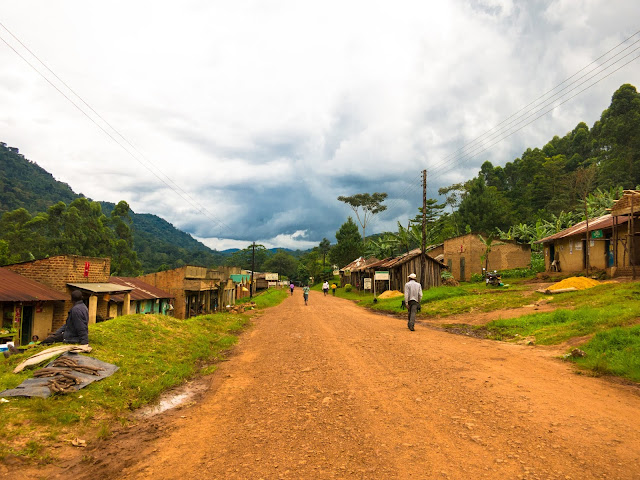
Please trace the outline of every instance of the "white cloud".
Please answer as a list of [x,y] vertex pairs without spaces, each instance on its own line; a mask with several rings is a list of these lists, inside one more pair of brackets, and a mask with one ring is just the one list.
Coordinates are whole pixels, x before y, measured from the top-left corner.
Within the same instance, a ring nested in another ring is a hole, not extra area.
[[[364,2],[222,1],[189,0],[184,2],[115,0],[106,5],[76,0],[61,2],[6,0],[3,4],[3,23],[135,146],[163,182],[110,139],[6,46],[0,43],[0,139],[92,199],[129,202],[136,212],[158,214],[172,223],[221,246],[258,239],[290,245],[315,245],[324,237],[331,238],[348,213],[336,200],[337,195],[388,190],[394,207],[373,228],[394,228],[396,220],[413,216],[421,200],[412,183],[423,167],[429,169],[429,193],[434,195],[438,187],[471,178],[486,159],[500,166],[522,153],[572,129],[580,120],[592,125],[621,83],[638,83],[640,64],[636,61],[548,115],[493,146],[491,140],[463,159],[451,154],[555,86],[632,33],[640,13],[639,2],[623,2],[551,0],[523,3],[504,0]],[[189,195],[189,201],[168,186],[164,173]],[[1,28],[0,35],[25,55],[29,55]],[[82,106],[99,124],[103,122]],[[306,238],[294,234],[306,230]]]

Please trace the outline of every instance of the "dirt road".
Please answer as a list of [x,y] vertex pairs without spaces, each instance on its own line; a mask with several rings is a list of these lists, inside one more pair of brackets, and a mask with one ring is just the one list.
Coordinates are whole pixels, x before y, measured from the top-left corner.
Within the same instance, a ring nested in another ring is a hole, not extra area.
[[573,367],[552,357],[548,350],[451,335],[417,324],[415,332],[409,332],[403,320],[367,312],[348,301],[313,292],[306,307],[299,291],[279,306],[266,311],[241,338],[235,353],[213,376],[212,386],[197,404],[130,429],[83,452],[84,462],[73,462],[49,478],[158,479],[197,478],[226,479],[433,479],[516,478],[563,479],[640,479],[640,393],[637,388],[574,373]]

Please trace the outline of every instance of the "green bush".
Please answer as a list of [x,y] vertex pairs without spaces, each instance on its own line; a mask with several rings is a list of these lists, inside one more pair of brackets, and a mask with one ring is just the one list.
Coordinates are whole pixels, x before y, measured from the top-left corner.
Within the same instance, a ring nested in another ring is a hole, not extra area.
[[470,279],[471,282],[474,283],[479,283],[484,281],[482,280],[484,280],[482,275],[477,273],[472,273]]
[[345,292],[351,292],[353,287],[352,286],[351,284],[346,284],[344,288]]

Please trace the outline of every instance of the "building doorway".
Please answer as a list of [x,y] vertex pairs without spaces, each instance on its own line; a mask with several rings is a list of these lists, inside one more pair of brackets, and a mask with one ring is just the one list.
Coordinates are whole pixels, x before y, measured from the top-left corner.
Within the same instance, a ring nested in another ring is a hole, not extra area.
[[31,340],[32,336],[33,326],[33,321],[34,307],[29,305],[25,305],[22,309],[22,315],[20,327],[20,345],[28,345]]

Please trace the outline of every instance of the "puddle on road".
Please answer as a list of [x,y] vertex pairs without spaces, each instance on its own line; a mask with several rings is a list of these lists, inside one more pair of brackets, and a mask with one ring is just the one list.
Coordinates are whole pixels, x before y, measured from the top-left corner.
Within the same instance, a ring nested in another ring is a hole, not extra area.
[[162,395],[157,403],[142,408],[135,414],[137,417],[148,418],[178,407],[183,406],[195,397],[210,388],[208,382],[203,381],[198,383],[194,382],[185,385]]

